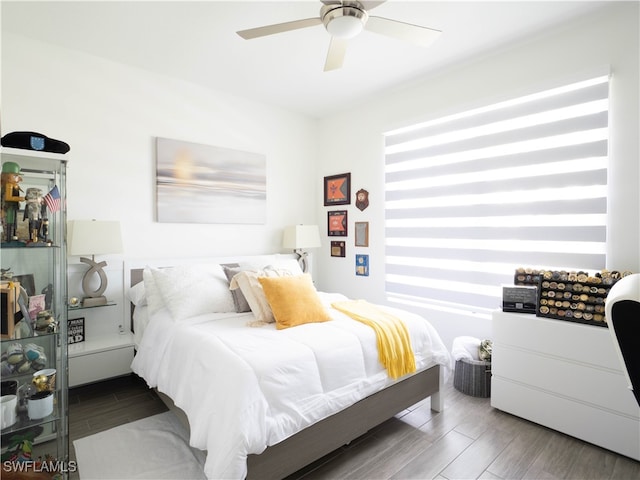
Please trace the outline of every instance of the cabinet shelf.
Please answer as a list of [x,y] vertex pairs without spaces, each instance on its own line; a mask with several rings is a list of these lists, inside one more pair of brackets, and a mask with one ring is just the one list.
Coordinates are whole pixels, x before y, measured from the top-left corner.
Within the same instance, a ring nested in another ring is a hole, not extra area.
[[5,343],[19,342],[23,341],[32,340],[43,339],[43,338],[59,336],[59,330],[54,332],[36,332],[32,335],[27,336],[20,338],[15,338],[11,339],[7,338],[2,338],[3,348],[7,348],[6,347]]
[[19,413],[17,422],[14,424],[2,430],[2,436],[23,430],[40,426],[61,420],[61,415],[54,406],[54,412],[44,418],[33,420],[29,418],[26,412]]

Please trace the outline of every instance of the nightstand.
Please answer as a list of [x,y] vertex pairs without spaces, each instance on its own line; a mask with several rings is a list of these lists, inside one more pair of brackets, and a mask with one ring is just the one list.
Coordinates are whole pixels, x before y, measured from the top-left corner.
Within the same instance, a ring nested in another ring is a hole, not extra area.
[[[68,312],[69,321],[84,318],[84,341],[68,344],[69,370],[69,386],[72,387],[132,373],[130,366],[134,356],[134,343],[133,334],[122,327],[123,322],[117,318],[122,318],[121,308],[114,302],[109,302],[105,305],[89,307],[69,307]],[[113,325],[120,325],[117,329]]]

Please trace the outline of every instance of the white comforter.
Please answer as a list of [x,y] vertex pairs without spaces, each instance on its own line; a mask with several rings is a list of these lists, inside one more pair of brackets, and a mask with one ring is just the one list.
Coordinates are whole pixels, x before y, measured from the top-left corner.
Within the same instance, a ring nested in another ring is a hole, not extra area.
[[[276,330],[274,324],[257,328],[246,325],[253,318],[251,314],[208,314],[175,323],[166,309],[156,314],[147,327],[131,368],[150,385],[169,396],[188,416],[191,428],[191,446],[208,451],[204,472],[209,479],[244,478],[246,474],[246,456],[251,453],[257,454],[306,427],[393,383],[379,363],[375,335],[372,329],[330,308],[334,321],[303,325],[283,330]],[[437,363],[443,365],[447,376],[451,367],[450,355],[433,327],[421,317],[399,310],[391,310],[404,320],[410,332],[418,370]],[[346,299],[342,295],[320,293],[322,300],[328,306],[333,301]]]

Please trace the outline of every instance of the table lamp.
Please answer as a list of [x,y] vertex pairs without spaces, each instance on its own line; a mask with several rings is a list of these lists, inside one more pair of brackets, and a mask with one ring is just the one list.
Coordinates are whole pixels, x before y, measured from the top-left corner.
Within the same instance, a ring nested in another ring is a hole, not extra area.
[[[108,254],[118,254],[123,252],[120,223],[116,221],[74,220],[69,223],[69,255],[91,255],[91,259],[81,256],[80,261],[90,267],[84,275],[82,282],[82,288],[85,295],[82,302],[82,306],[87,307],[104,305],[108,302],[104,294],[107,287],[107,278],[103,268],[107,265],[106,261],[95,263],[95,255]],[[94,275],[99,276],[99,287],[92,291],[91,280]]]
[[317,248],[321,246],[319,230],[317,225],[299,225],[290,226],[285,228],[283,238],[283,248],[291,248],[299,256],[298,261],[304,273],[308,272],[308,262],[307,258],[308,254],[304,249]]

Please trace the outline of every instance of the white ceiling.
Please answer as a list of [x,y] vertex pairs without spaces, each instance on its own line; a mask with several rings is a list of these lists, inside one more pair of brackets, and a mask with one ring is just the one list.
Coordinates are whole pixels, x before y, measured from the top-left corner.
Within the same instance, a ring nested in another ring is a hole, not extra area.
[[283,2],[251,1],[230,1],[162,2],[144,1],[111,2],[85,1],[57,2],[10,1],[2,0],[2,29],[8,31],[175,77],[208,87],[275,105],[316,117],[322,117],[388,88],[411,82],[455,63],[470,60],[538,34],[569,19],[602,7],[607,1],[528,1],[389,1],[372,10],[370,14],[435,28],[444,32],[430,48],[422,48],[366,31],[350,41],[343,67],[338,71],[322,72],[330,38],[322,25],[252,40],[243,40],[235,32],[242,29],[318,16],[321,4],[318,0],[303,0]]

